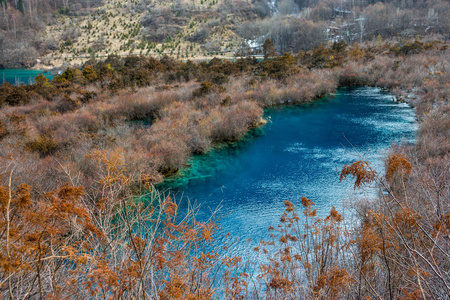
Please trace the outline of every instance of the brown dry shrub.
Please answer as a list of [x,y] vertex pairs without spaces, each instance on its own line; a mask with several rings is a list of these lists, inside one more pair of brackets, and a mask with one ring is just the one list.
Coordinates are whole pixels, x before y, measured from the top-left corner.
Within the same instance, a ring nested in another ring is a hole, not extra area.
[[445,105],[435,109],[425,116],[420,126],[419,133],[418,147],[419,151],[418,154],[422,159],[430,157],[444,157],[450,153],[450,141],[449,137],[450,123],[450,105]]
[[189,148],[184,141],[180,138],[173,136],[167,136],[164,134],[152,137],[153,143],[149,151],[150,154],[155,163],[157,170],[163,173],[168,173],[175,172],[185,167],[190,154]]
[[277,81],[272,79],[267,79],[262,82],[254,84],[249,93],[250,97],[260,103],[264,106],[268,106],[275,105],[279,101],[279,97],[277,96],[277,92],[278,88]]
[[363,70],[364,66],[355,62],[350,62],[346,64],[346,66],[340,71],[339,78],[339,86],[343,87],[352,86],[362,86],[367,85],[369,81],[368,74]]
[[211,143],[210,138],[210,130],[204,120],[205,116],[203,112],[193,108],[193,106],[187,103],[175,102],[159,112],[161,119],[158,119],[149,131],[153,134],[163,134],[175,136],[184,141],[192,153],[201,153],[207,151]]
[[211,112],[209,116],[211,124],[211,140],[218,142],[230,142],[240,140],[247,132],[251,128],[257,125],[263,115],[263,111],[256,103],[247,101],[228,107],[221,107]]

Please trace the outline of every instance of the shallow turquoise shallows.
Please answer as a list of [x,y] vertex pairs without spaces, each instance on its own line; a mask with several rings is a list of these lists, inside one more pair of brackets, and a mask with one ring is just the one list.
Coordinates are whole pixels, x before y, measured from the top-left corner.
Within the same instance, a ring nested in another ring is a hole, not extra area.
[[14,85],[27,84],[29,84],[34,83],[34,79],[37,75],[42,74],[48,78],[51,79],[53,78],[52,74],[49,72],[35,70],[17,69],[0,69],[0,84],[3,84],[4,82],[8,82]]
[[220,228],[218,246],[227,240],[224,236],[227,232],[243,241],[251,239],[250,245],[246,243],[234,243],[230,248],[233,255],[250,256],[252,247],[261,240],[269,238],[268,227],[277,225],[284,209],[283,200],[289,200],[301,209],[301,197],[305,196],[313,200],[320,216],[325,216],[333,206],[347,214],[351,211],[342,207],[350,205],[355,198],[374,197],[375,189],[370,187],[363,192],[353,190],[353,180],[339,182],[339,173],[344,165],[363,158],[372,162],[374,168],[382,172],[383,164],[381,158],[385,156],[391,142],[413,142],[416,128],[414,111],[405,104],[394,103],[392,96],[376,88],[357,88],[353,89],[340,89],[336,95],[326,98],[307,107],[276,107],[266,111],[265,117],[271,121],[262,128],[255,130],[239,143],[195,157],[190,161],[192,167],[169,179],[158,188],[176,194],[175,199],[185,198],[180,208],[186,211],[187,199],[200,206],[198,220],[206,220],[213,210],[220,209],[217,215]]

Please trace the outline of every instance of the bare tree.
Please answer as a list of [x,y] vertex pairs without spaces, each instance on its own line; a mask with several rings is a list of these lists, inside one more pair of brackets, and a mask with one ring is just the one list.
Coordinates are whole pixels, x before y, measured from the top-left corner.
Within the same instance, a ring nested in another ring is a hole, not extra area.
[[279,5],[278,8],[278,13],[281,15],[297,14],[298,12],[298,8],[296,4],[291,0],[282,0]]
[[360,34],[360,43],[362,42],[364,34],[365,34],[365,31],[367,20],[368,19],[363,16],[365,15],[362,15],[358,18],[354,20],[359,24]]

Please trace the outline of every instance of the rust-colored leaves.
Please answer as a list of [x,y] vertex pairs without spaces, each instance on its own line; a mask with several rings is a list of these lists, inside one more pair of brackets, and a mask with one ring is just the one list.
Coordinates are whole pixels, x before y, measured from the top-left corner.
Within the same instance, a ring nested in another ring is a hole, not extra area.
[[355,162],[350,165],[345,165],[342,169],[340,176],[340,181],[345,180],[350,174],[354,178],[356,178],[354,186],[355,189],[361,186],[361,185],[373,182],[376,178],[377,174],[374,170],[371,169],[368,162],[360,160]]

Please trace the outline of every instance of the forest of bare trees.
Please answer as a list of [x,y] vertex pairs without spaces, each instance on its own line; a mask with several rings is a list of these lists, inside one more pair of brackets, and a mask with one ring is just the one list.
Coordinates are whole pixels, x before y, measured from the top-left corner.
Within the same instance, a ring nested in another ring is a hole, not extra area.
[[322,43],[342,40],[348,43],[359,42],[373,39],[377,37],[388,38],[395,36],[402,36],[406,38],[427,34],[443,34],[448,36],[450,23],[449,16],[449,5],[443,1],[351,1],[347,2],[337,1],[300,1],[282,0],[276,10],[269,17],[248,21],[237,27],[237,33],[246,40],[258,40],[261,44],[267,36],[275,43],[278,53],[306,51]]
[[101,0],[78,0],[74,1],[64,0],[0,0],[0,68],[27,68],[33,66],[36,62],[37,58],[58,47],[59,41],[48,39],[42,36],[46,26],[52,24],[59,14],[63,13],[68,14],[74,14],[82,12],[82,8],[89,9],[103,4]]
[[[123,11],[123,17],[139,13],[143,15],[140,23],[142,30],[131,33],[135,39],[122,42],[128,50],[130,45],[158,44],[162,45],[183,33],[180,42],[192,43],[185,51],[191,51],[196,47],[208,52],[215,51],[221,48],[212,44],[223,43],[220,39],[229,39],[229,34],[222,36],[219,29],[225,26],[232,29],[233,33],[242,43],[250,45],[262,45],[266,38],[271,38],[279,54],[310,50],[314,47],[324,43],[342,40],[348,43],[367,41],[377,37],[385,39],[395,36],[410,38],[420,35],[441,34],[448,38],[450,25],[448,3],[444,0],[420,1],[337,1],[333,0],[311,1],[299,1],[285,0],[272,2],[264,0],[249,2],[227,0],[211,2],[209,7],[199,7],[192,3],[178,2],[170,6],[159,6],[149,1],[127,1],[112,3],[120,7],[129,7]],[[58,40],[46,34],[46,26],[56,25],[59,17],[63,16],[76,20],[90,14],[102,16],[104,0],[1,0],[0,5],[0,68],[17,68],[34,66],[37,58],[56,50],[61,50],[61,42],[76,43],[77,37],[69,39],[70,33],[66,32],[69,28],[59,25],[64,32],[57,36]],[[105,45],[99,48],[91,44],[92,52],[107,50]],[[196,24],[194,33],[188,30]],[[234,45],[231,50],[237,51],[238,46]],[[172,55],[177,49],[172,45]],[[110,33],[108,29],[103,35]]]

